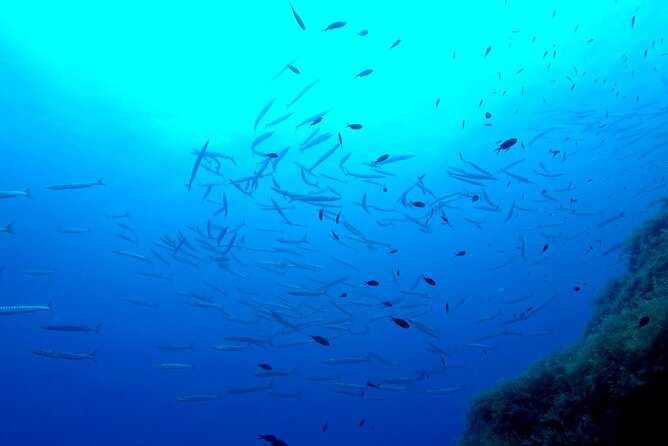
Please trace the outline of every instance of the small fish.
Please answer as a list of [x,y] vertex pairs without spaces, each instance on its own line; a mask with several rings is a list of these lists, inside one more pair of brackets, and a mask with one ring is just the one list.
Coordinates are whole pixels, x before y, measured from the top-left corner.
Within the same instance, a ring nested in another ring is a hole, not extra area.
[[383,305],[387,307],[391,307],[394,305],[390,302],[385,301],[381,303],[383,304]]
[[278,158],[279,156],[277,153],[273,152],[270,152],[262,154],[262,156],[273,159]]
[[379,282],[375,280],[364,281],[369,286],[370,286],[374,287],[379,286]]
[[395,47],[401,43],[401,39],[397,39],[397,40],[393,42],[394,43],[390,46],[390,50],[391,49]]
[[328,423],[326,422],[323,426],[322,428],[323,432],[327,432],[328,428]]
[[321,31],[326,31],[335,29],[340,28],[346,25],[348,23],[344,21],[337,21],[335,22],[334,22],[329,25],[324,29]]
[[318,213],[318,217],[321,222],[323,220],[324,210],[325,209],[321,208]]
[[498,153],[503,150],[507,150],[511,147],[517,143],[518,139],[516,138],[512,138],[505,140],[497,149],[493,150]]
[[267,371],[271,371],[273,369],[271,365],[267,363],[258,363],[258,367],[262,369]]
[[420,208],[424,208],[426,206],[424,202],[420,201],[411,201],[410,204],[412,206]]
[[545,244],[542,249],[542,253],[543,253],[547,251],[549,247],[549,244]]
[[492,47],[490,44],[486,50],[484,56],[485,58],[491,51]]
[[340,132],[338,134],[339,144],[342,148],[342,136]]
[[340,218],[340,213],[337,213],[335,220],[335,223],[338,224],[339,224]]
[[644,316],[639,320],[638,327],[639,328],[640,328],[648,324],[650,319],[649,316]]
[[323,116],[318,116],[310,123],[310,127],[311,127],[318,124],[323,120]]
[[488,119],[490,119],[492,116],[490,112],[486,112],[485,114],[485,118]]
[[295,19],[302,30],[306,30],[305,24],[298,14],[290,2],[290,6]]
[[389,319],[395,323],[397,325],[402,328],[407,329],[411,326],[409,324],[406,320],[398,318],[389,317]]
[[475,194],[471,197],[472,202],[476,202],[479,201],[480,197],[479,195]]
[[635,23],[635,16],[632,16],[631,23],[632,29],[634,29]]
[[348,294],[344,292],[342,293],[341,293],[339,297],[342,298],[344,298],[348,296]]
[[361,30],[358,34],[360,36],[364,36],[368,35],[368,31],[365,29]]
[[287,64],[288,69],[294,73],[296,74],[300,74],[300,70],[298,69],[294,66],[290,64]]
[[366,419],[361,419],[358,424],[359,424],[360,427],[364,426],[365,422],[366,424]]
[[373,70],[371,69],[366,69],[358,73],[355,77],[356,78],[361,77],[365,77],[373,73]]
[[581,291],[581,287],[576,285],[573,289],[573,290],[577,292]]
[[363,129],[361,128],[363,127],[362,125],[357,123],[352,123],[354,124],[346,124],[348,128],[355,130]]
[[399,250],[395,248],[394,248],[390,250],[389,253],[390,254],[394,254],[398,252]]
[[379,388],[380,386],[380,384],[376,384],[370,381],[366,381],[366,385],[369,387],[374,388]]
[[309,335],[310,338],[316,342],[324,346],[330,346],[330,342],[326,339],[323,337],[316,335]]
[[435,103],[435,107],[436,109],[439,105],[441,100],[442,99],[438,98]]
[[436,286],[436,284],[435,280],[429,277],[422,275],[421,277],[428,285],[432,286]]
[[449,313],[450,309],[449,304],[447,301],[445,307],[446,314]]
[[467,252],[466,250],[462,250],[458,251],[455,255],[456,257],[459,256],[464,256],[468,253]]
[[274,435],[269,434],[267,435],[259,435],[258,438],[264,440],[268,442],[273,446],[287,446],[287,442],[283,440],[279,439]]
[[389,154],[384,154],[380,156],[371,164],[377,164],[381,163],[389,158]]
[[339,240],[341,239],[339,237],[332,229],[331,233],[334,239],[338,241]]

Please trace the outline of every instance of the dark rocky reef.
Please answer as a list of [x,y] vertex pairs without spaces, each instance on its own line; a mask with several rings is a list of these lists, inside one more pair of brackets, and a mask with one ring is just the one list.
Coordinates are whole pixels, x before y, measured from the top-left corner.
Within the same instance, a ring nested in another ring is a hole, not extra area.
[[534,364],[520,375],[477,397],[471,404],[467,419],[467,430],[459,442],[459,446],[606,445],[664,444],[668,422],[665,406],[668,401],[668,206],[665,201],[663,207],[655,217],[643,224],[627,243],[629,258],[629,272],[623,277],[613,281],[597,299],[595,313],[582,339],[565,352],[552,355]]

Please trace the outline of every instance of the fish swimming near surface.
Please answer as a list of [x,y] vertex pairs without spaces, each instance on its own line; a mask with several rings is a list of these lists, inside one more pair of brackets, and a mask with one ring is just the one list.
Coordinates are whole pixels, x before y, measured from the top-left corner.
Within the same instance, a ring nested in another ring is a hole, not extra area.
[[337,21],[335,22],[334,22],[329,25],[324,29],[321,31],[326,31],[340,28],[346,25],[348,23],[344,21]]
[[[317,83],[318,83],[320,79],[316,79],[309,84],[297,94],[294,98],[290,103],[286,104],[286,108],[288,108],[295,104],[295,103]],[[287,70],[287,65],[286,68]],[[309,121],[310,122],[313,120]]]
[[365,69],[357,74],[355,77],[356,78],[361,77],[365,77],[373,73],[373,69]]
[[188,192],[190,192],[192,184],[195,178],[197,172],[202,160],[204,157],[209,143],[209,139],[207,139],[202,148],[199,152],[194,165],[193,166],[189,182],[187,186]]
[[[273,104],[276,98],[272,98],[261,110],[256,119],[254,123],[254,130],[256,130],[258,125],[263,118],[269,110]],[[290,66],[289,63],[288,66]]]
[[494,150],[495,152],[500,153],[501,151],[505,151],[508,150],[517,143],[518,139],[516,138],[512,138],[505,140],[498,148]]
[[299,26],[302,30],[306,30],[305,24],[294,8],[290,2],[290,5],[293,15]]

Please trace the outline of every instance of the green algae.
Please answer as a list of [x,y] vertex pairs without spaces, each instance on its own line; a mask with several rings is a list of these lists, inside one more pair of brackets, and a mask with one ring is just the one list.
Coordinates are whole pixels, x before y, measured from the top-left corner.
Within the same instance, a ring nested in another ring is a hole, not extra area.
[[[475,398],[469,409],[466,432],[459,442],[459,446],[603,445],[661,444],[668,424],[662,408],[668,399],[668,206],[666,202],[655,217],[643,224],[627,243],[629,270],[626,275],[611,282],[597,298],[595,313],[582,339],[566,351],[549,356],[532,365],[520,375]],[[640,327],[640,319],[646,316],[650,319],[646,325]]]

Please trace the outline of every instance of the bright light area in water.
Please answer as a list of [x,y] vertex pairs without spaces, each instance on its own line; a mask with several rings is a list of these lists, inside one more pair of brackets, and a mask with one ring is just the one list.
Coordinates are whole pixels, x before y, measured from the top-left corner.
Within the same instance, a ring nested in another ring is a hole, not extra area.
[[[484,111],[492,110],[495,126],[503,128],[503,134],[486,128],[476,139],[487,145],[513,132],[514,112],[522,113],[546,96],[555,105],[561,98],[550,96],[555,78],[561,84],[566,76],[575,77],[572,66],[596,64],[597,72],[589,75],[603,77],[619,68],[616,61],[632,43],[630,17],[637,14],[641,33],[652,29],[651,21],[660,19],[661,14],[644,15],[643,3],[619,4],[609,1],[567,1],[548,6],[545,2],[519,1],[451,2],[416,1],[399,7],[385,2],[340,1],[330,5],[314,2],[293,2],[306,25],[306,32],[299,28],[286,1],[244,2],[193,1],[176,6],[165,2],[68,2],[12,2],[1,7],[0,31],[29,61],[34,70],[49,83],[83,96],[100,97],[147,117],[165,130],[165,137],[190,145],[211,137],[214,145],[247,145],[255,116],[270,98],[276,98],[276,105],[268,117],[277,118],[284,106],[307,84],[319,78],[319,83],[292,108],[299,120],[320,111],[329,110],[328,122],[337,129],[347,122],[364,122],[371,145],[408,147],[426,141],[434,153],[442,152],[444,142],[475,143],[469,139],[459,139],[462,120],[475,127],[482,126]],[[270,85],[267,81],[294,58],[301,75],[286,72]],[[322,32],[328,23],[344,19],[345,28]],[[369,67],[375,72],[366,79],[353,79],[355,74]],[[275,138],[276,146],[290,145],[290,134]],[[434,114],[434,102],[441,98],[439,114]],[[556,51],[557,55],[550,71],[545,69]],[[395,49],[388,48],[397,38],[402,41]],[[357,34],[364,28],[370,32],[364,38]],[[529,123],[532,116],[519,117]]]

